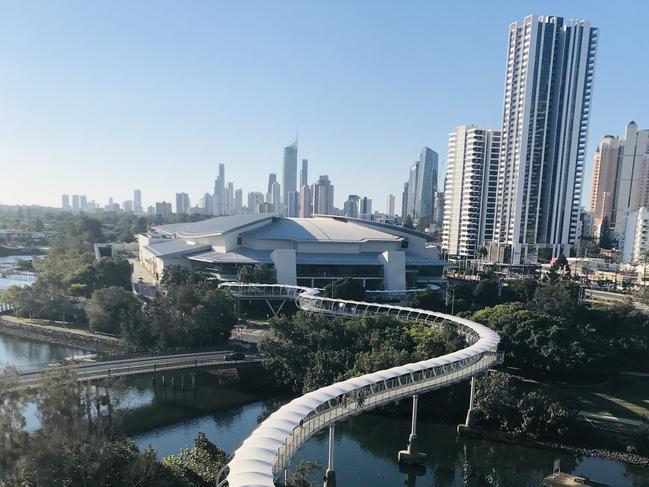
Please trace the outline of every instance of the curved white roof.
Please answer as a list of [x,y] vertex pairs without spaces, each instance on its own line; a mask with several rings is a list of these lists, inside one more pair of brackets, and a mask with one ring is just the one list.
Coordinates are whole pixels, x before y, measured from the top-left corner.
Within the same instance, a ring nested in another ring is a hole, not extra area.
[[[401,312],[404,317],[413,312],[422,317],[442,319],[468,329],[478,337],[477,341],[466,348],[446,355],[371,373],[345,380],[308,393],[291,401],[269,416],[243,443],[236,451],[228,466],[229,470],[227,477],[229,487],[244,487],[275,486],[273,469],[279,448],[307,416],[318,407],[339,396],[366,386],[415,372],[422,371],[472,358],[479,359],[484,353],[496,351],[500,337],[493,331],[485,326],[470,320],[446,314],[412,308],[331,299],[318,296],[318,290],[292,286],[270,285],[267,291],[275,296],[278,290],[284,291],[287,295],[296,294],[298,304],[330,302],[355,305],[359,304],[372,306],[372,312],[388,313],[392,311]],[[245,285],[234,283],[228,283],[223,286],[233,289],[249,289],[253,292],[258,292],[264,285]]]

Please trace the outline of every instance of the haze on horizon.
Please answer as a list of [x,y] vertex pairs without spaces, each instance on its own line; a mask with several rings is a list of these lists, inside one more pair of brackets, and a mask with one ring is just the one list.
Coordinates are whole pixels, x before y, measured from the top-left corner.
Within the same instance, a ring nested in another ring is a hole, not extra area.
[[621,134],[631,118],[642,128],[649,127],[649,101],[642,91],[649,70],[641,55],[649,45],[644,26],[649,4],[633,2],[618,10],[605,2],[510,1],[487,5],[476,1],[448,4],[441,8],[431,2],[260,2],[85,2],[78,0],[33,3],[7,1],[0,3],[0,204],[38,204],[59,206],[61,193],[82,193],[104,205],[110,195],[118,201],[132,198],[132,189],[141,188],[145,205],[162,200],[172,201],[176,192],[188,192],[194,204],[200,195],[212,190],[219,163],[226,164],[226,179],[245,191],[265,191],[269,172],[281,173],[282,147],[294,141],[299,122],[299,157],[310,159],[310,182],[327,173],[335,187],[337,207],[351,192],[373,198],[375,209],[382,209],[387,192],[399,197],[410,167],[426,144],[446,159],[448,133],[461,123],[500,127],[508,24],[532,13],[589,19],[600,31],[583,205],[590,194],[592,155],[602,135]]

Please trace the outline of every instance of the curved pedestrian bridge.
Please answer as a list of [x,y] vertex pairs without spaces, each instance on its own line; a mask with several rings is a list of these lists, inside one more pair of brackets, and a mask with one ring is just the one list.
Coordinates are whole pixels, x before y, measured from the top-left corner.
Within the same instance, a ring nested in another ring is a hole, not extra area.
[[[306,311],[345,317],[382,314],[405,320],[418,321],[454,330],[463,337],[467,345],[464,349],[445,355],[356,377],[318,389],[293,400],[268,417],[240,446],[223,472],[226,476],[218,485],[233,487],[274,486],[277,478],[288,469],[292,457],[305,441],[322,429],[332,426],[338,421],[387,404],[467,380],[500,362],[497,348],[500,338],[494,331],[473,321],[442,313],[406,307],[328,298],[319,295],[319,290],[298,286],[225,283],[221,287],[231,292],[235,297],[249,299],[294,299],[299,308]],[[330,462],[333,447],[330,442]]]

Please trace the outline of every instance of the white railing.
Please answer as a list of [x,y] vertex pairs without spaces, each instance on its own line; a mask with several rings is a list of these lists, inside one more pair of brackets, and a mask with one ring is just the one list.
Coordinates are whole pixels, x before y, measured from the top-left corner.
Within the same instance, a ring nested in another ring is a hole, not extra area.
[[442,313],[400,306],[327,298],[319,295],[319,290],[297,286],[227,283],[221,285],[237,297],[293,297],[301,310],[350,317],[372,314],[382,314],[405,320],[420,321],[454,330],[464,338],[468,346],[460,351],[418,362],[356,377],[318,389],[293,400],[268,417],[240,446],[224,470],[227,475],[219,484],[231,487],[274,486],[274,481],[290,464],[291,458],[304,442],[317,432],[344,418],[411,396],[447,386],[467,379],[489,368],[500,361],[497,349],[500,337],[489,328],[469,320]]

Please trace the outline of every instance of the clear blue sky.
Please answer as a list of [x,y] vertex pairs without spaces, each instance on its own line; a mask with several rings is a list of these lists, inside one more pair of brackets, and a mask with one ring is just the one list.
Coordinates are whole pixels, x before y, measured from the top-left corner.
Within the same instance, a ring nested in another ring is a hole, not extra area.
[[[245,191],[265,190],[268,172],[281,172],[282,148],[294,140],[298,121],[300,129],[299,157],[310,159],[310,180],[327,173],[335,186],[337,206],[352,192],[373,197],[375,209],[383,209],[386,193],[395,193],[398,207],[403,183],[423,144],[432,147],[445,162],[448,133],[458,124],[475,123],[498,127],[501,119],[507,25],[531,13],[590,19],[601,30],[588,154],[588,168],[599,138],[606,133],[622,133],[626,122],[634,118],[642,128],[649,127],[649,78],[647,22],[649,2],[557,1],[438,2],[428,1],[186,1],[44,1],[0,0],[0,203],[32,203],[60,205],[60,193],[82,193],[104,204],[108,197],[131,200],[133,188],[141,188],[145,205],[161,199],[173,200],[175,192],[187,191],[195,204],[200,195],[211,190],[219,162],[226,163],[226,178]],[[584,190],[590,193],[590,168]]]

